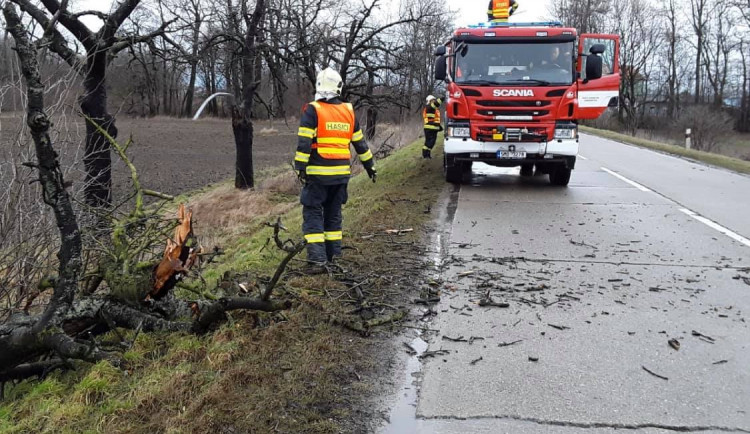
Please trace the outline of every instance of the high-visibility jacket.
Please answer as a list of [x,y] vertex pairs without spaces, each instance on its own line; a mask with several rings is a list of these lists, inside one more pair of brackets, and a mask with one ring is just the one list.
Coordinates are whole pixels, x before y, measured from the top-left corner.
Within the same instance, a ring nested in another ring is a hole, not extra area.
[[518,3],[514,0],[490,0],[489,2],[487,14],[490,21],[507,21],[509,16],[513,14],[518,7]]
[[306,105],[303,111],[298,132],[298,144],[295,156],[295,170],[304,170],[310,182],[318,182],[327,185],[347,183],[351,173],[351,159],[350,144],[354,146],[360,160],[365,167],[372,167],[374,162],[372,153],[364,140],[364,136],[356,119],[352,105],[336,98],[328,101],[315,101]]
[[423,108],[423,115],[424,129],[428,129],[439,130],[441,122],[440,112],[439,108],[440,104],[437,100],[433,100]]

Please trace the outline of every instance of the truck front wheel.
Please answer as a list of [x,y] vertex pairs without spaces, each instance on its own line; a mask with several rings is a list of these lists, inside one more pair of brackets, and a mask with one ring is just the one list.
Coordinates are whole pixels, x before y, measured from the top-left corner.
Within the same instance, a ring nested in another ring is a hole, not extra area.
[[572,171],[570,168],[563,166],[559,166],[553,168],[549,173],[549,177],[551,185],[560,186],[567,186],[569,183]]
[[445,178],[446,182],[457,184],[461,184],[465,172],[462,162],[456,162],[453,157],[446,155],[444,157],[444,170]]

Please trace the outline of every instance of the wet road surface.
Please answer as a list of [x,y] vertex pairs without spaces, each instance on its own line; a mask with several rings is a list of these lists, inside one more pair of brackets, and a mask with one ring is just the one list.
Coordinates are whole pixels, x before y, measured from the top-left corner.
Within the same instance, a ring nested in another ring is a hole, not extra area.
[[[750,432],[750,245],[750,178],[591,136],[582,136],[581,157],[568,188],[549,187],[547,177],[519,178],[517,169],[501,169],[476,164],[469,184],[461,186],[441,265],[441,302],[433,307],[437,314],[429,327],[440,331],[423,337],[429,345],[423,353],[415,419],[402,426],[391,424],[385,431],[434,433],[611,432],[632,428],[645,432],[694,431],[717,432]],[[487,301],[510,307],[479,306]]]

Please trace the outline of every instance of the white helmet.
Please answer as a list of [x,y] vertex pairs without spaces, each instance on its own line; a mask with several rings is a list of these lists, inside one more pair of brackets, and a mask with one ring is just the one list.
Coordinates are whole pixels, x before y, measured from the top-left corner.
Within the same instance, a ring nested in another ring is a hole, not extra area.
[[426,103],[428,103],[432,100],[436,99],[436,97],[432,95],[428,95],[426,98]]
[[316,98],[319,96],[326,99],[341,95],[340,94],[343,86],[343,82],[340,74],[331,68],[329,67],[319,72],[316,78]]

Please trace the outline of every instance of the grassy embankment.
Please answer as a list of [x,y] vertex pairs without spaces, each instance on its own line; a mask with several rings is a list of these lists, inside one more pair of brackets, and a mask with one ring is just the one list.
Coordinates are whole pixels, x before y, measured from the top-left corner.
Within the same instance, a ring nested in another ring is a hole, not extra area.
[[[55,432],[259,432],[293,432],[334,433],[358,428],[370,414],[363,400],[377,385],[379,368],[374,358],[383,342],[374,337],[364,338],[331,322],[353,308],[350,294],[341,282],[326,276],[310,277],[293,270],[274,296],[293,300],[293,309],[274,314],[233,313],[230,321],[205,336],[144,332],[124,355],[128,368],[124,371],[103,362],[93,366],[82,364],[74,371],[52,374],[42,381],[26,381],[14,386],[7,385],[4,400],[0,404],[0,433]],[[378,163],[379,179],[374,185],[362,174],[350,182],[350,198],[344,213],[345,244],[356,249],[347,250],[344,266],[354,274],[369,276],[369,283],[362,287],[368,300],[388,300],[373,311],[382,316],[398,308],[399,299],[384,298],[394,292],[392,275],[403,274],[401,282],[415,282],[413,272],[401,262],[407,253],[400,248],[417,244],[431,215],[425,209],[435,201],[443,185],[439,151],[435,159],[425,162],[420,159],[421,140],[404,148]],[[300,237],[301,214],[293,188],[293,179],[286,173],[266,179],[257,192],[239,192],[225,185],[195,195],[189,199],[196,212],[196,232],[205,234],[203,245],[217,241],[226,252],[217,263],[209,265],[203,274],[210,287],[227,288],[246,281],[251,287],[257,276],[269,276],[283,255],[271,245],[264,247],[271,231],[262,224],[281,215],[293,238]],[[415,228],[415,232],[399,237],[395,244],[386,237],[361,237],[387,228]],[[226,280],[225,272],[234,276]],[[397,291],[409,291],[402,286]]]
[[663,152],[695,160],[741,173],[750,174],[750,162],[739,159],[717,154],[690,149],[686,149],[682,147],[631,136],[611,131],[593,128],[585,126],[579,126],[582,132],[591,134],[605,138]]

